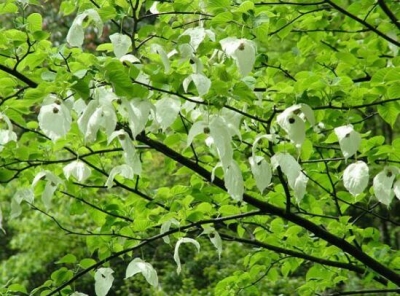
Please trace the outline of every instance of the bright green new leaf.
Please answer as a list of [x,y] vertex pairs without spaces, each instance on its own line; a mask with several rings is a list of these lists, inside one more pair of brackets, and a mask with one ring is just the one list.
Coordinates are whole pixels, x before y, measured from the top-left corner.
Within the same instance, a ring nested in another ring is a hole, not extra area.
[[27,22],[29,31],[33,33],[42,30],[42,18],[41,14],[37,13],[31,13],[27,18]]

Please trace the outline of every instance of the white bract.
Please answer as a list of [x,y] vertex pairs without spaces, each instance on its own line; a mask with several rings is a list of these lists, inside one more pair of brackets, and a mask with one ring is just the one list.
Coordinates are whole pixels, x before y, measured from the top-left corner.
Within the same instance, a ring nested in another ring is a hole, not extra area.
[[119,108],[119,112],[124,118],[128,120],[129,126],[134,140],[138,134],[143,131],[149,118],[150,110],[153,110],[153,112],[156,112],[153,105],[150,101],[146,100],[138,99],[134,99],[129,101],[124,98],[121,99],[121,104]]
[[177,264],[177,273],[179,274],[181,271],[181,264],[179,254],[179,248],[182,243],[189,243],[194,244],[197,249],[198,252],[200,252],[200,245],[196,240],[189,238],[180,238],[177,242],[175,246],[174,255],[174,259]]
[[208,235],[209,238],[211,242],[217,250],[219,258],[219,259],[221,258],[222,250],[222,240],[218,232],[212,227],[206,224],[203,226],[204,230],[202,233],[202,235],[204,234]]
[[151,264],[146,262],[139,258],[134,258],[129,264],[126,271],[126,275],[125,278],[129,278],[133,276],[138,273],[142,273],[148,283],[154,287],[158,287],[158,278],[156,270],[155,270]]
[[115,272],[110,268],[99,268],[96,272],[94,277],[95,281],[95,291],[97,296],[106,296],[111,287],[113,282],[114,278],[111,274]]
[[173,122],[174,122],[178,115],[180,110],[181,104],[180,100],[176,98],[170,97],[165,97],[157,101],[155,105],[156,113],[155,117],[157,122],[161,127],[164,132]]
[[369,176],[369,169],[366,163],[362,161],[357,161],[357,162],[349,165],[345,170],[343,174],[343,180],[345,188],[354,196],[358,195],[364,191],[368,184]]
[[140,63],[140,60],[135,56],[131,54],[126,54],[128,55],[124,55],[119,58],[120,61],[124,63],[124,62],[133,63],[131,64],[136,63]]
[[343,154],[346,160],[355,154],[359,148],[361,141],[361,137],[359,133],[355,131],[354,131],[353,127],[350,123],[349,125],[338,127],[334,129],[335,133],[337,136],[339,140],[339,144]]
[[52,95],[50,95],[44,99],[44,105],[40,109],[39,113],[38,118],[39,125],[44,134],[49,137],[53,142],[60,138],[66,135],[70,129],[71,125],[72,119],[69,108],[62,102]]
[[257,187],[262,194],[265,189],[265,188],[269,186],[271,182],[272,176],[271,166],[269,164],[262,156],[254,156],[254,155],[249,158],[249,161],[252,173],[256,182]]
[[72,24],[68,32],[67,37],[67,41],[71,46],[75,47],[79,47],[83,44],[84,38],[84,33],[83,22],[88,18],[93,21],[98,31],[98,35],[101,36],[103,31],[103,23],[99,15],[95,9],[89,9],[77,15]]
[[189,35],[191,40],[190,39],[190,44],[192,47],[194,51],[196,51],[198,47],[207,35],[210,40],[215,41],[215,34],[211,30],[207,30],[201,27],[193,27],[195,28],[190,28],[186,30],[181,34],[184,35]]
[[136,150],[131,139],[127,133],[123,130],[120,130],[113,132],[108,139],[108,144],[109,144],[117,137],[124,151],[123,155],[126,163],[128,165],[132,168],[133,173],[137,175],[141,175],[142,167],[140,159],[138,153],[136,153]]
[[113,185],[113,181],[117,175],[119,175],[127,179],[133,179],[134,173],[132,167],[126,164],[122,164],[124,165],[120,165],[113,168],[109,174],[109,176],[105,184],[106,187],[107,185],[107,188],[111,188]]
[[34,189],[37,185],[40,180],[44,178],[46,182],[45,187],[42,194],[42,200],[47,210],[51,207],[51,200],[53,196],[55,191],[58,187],[59,185],[63,184],[63,182],[59,177],[55,175],[51,172],[46,170],[47,171],[42,171],[37,174],[31,184],[32,189]]
[[225,167],[223,165],[224,173],[224,183],[229,195],[235,200],[240,202],[243,198],[244,190],[244,183],[241,171],[238,165],[235,160],[231,160],[231,163]]
[[[108,137],[115,129],[117,121],[117,117],[112,102],[118,98],[114,93],[107,89],[103,87],[99,87],[94,91],[92,95],[94,99],[90,101],[88,105],[83,110],[77,122],[80,130],[83,134],[86,142],[90,143],[96,140],[98,131],[101,129],[104,130]],[[79,108],[83,108],[80,105]]]
[[189,84],[193,81],[194,85],[195,85],[197,90],[200,97],[203,96],[208,93],[209,90],[211,86],[211,80],[204,75],[202,74],[190,74],[183,82],[183,87],[185,92],[187,92]]
[[77,160],[72,162],[63,168],[63,172],[67,180],[72,176],[79,182],[84,182],[91,174],[91,169],[83,162],[79,160]]
[[0,114],[0,121],[4,121],[6,123],[7,127],[7,129],[1,129],[0,132],[0,152],[4,149],[4,145],[11,141],[17,141],[17,136],[15,132],[13,130],[13,126],[10,120],[5,114],[1,113]]
[[29,203],[33,203],[34,199],[34,194],[32,189],[30,188],[22,188],[24,189],[19,189],[14,195],[11,201],[11,206],[10,219],[16,218],[17,217],[21,214],[22,210],[21,206],[20,205],[22,201],[25,201]]
[[118,33],[115,33],[109,36],[109,37],[113,45],[113,50],[116,57],[120,59],[122,57],[127,53],[129,49],[132,44],[131,40],[127,35]]
[[305,119],[309,122],[312,127],[315,123],[314,114],[312,109],[308,105],[304,104],[299,104],[290,107],[286,109],[282,113],[277,116],[277,122],[288,134],[289,139],[299,148],[303,143],[305,139]]
[[293,156],[287,153],[278,153],[271,157],[271,163],[274,170],[279,166],[284,174],[287,176],[289,186],[294,190],[294,194],[296,199],[299,204],[303,198],[306,191],[306,187],[308,179],[303,173],[300,166]]
[[400,179],[396,181],[393,186],[393,190],[395,195],[399,200],[400,198]]
[[256,47],[253,41],[245,39],[240,39],[229,37],[220,41],[221,46],[226,55],[234,59],[235,59],[237,65],[240,73],[242,77],[246,76],[252,71],[255,61]]
[[[394,196],[393,183],[396,177],[400,172],[399,168],[392,166],[386,166],[383,170],[374,177],[373,182],[373,186],[375,195],[378,200],[382,203],[388,206],[391,202]],[[397,192],[397,186],[396,189]]]
[[[176,219],[172,218],[171,219],[163,223],[162,224],[160,230],[160,234],[164,234],[165,232],[169,231],[170,228],[172,224],[176,226],[178,226],[181,224]],[[169,236],[163,236],[163,241],[166,243],[170,243],[170,241]]]
[[151,47],[151,51],[155,53],[159,54],[160,57],[164,67],[165,71],[166,74],[170,72],[171,67],[170,66],[170,62],[167,54],[162,46],[158,44],[152,44]]
[[[195,122],[189,132],[187,144],[189,146],[192,142],[195,136],[206,133],[210,136],[206,140],[206,144],[209,146],[213,145],[216,149],[224,172],[225,185],[229,193],[234,199],[238,201],[242,200],[244,189],[244,183],[240,168],[237,163],[233,159],[233,150],[231,144],[233,135],[240,135],[239,128],[241,116],[233,116],[229,111],[222,111],[220,116],[213,116],[208,123],[204,121],[199,121]],[[213,171],[219,166],[218,164]]]

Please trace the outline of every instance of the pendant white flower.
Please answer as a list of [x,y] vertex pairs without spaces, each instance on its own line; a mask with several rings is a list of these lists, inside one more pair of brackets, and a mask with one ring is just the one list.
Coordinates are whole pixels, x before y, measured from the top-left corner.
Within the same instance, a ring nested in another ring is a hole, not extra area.
[[278,153],[271,157],[271,163],[274,171],[279,165],[283,173],[287,176],[289,186],[294,190],[294,194],[296,199],[299,204],[304,196],[306,192],[306,186],[308,181],[308,177],[303,174],[301,167],[298,163],[293,156],[287,153]]
[[349,125],[338,127],[334,129],[335,133],[337,136],[339,140],[339,144],[343,154],[346,160],[355,154],[359,148],[361,141],[361,137],[359,133],[355,131],[354,131],[353,127],[350,123]]
[[42,171],[37,174],[31,184],[32,189],[34,189],[40,180],[44,178],[46,180],[46,184],[42,194],[42,199],[43,203],[48,210],[51,206],[51,200],[58,186],[63,184],[63,182],[59,177],[55,175],[51,172],[46,170],[47,171]]
[[117,121],[117,117],[112,102],[118,99],[116,95],[109,90],[103,87],[98,87],[93,93],[94,100],[90,101],[86,107],[81,114],[78,120],[78,126],[80,130],[83,134],[86,142],[90,143],[96,140],[98,131],[101,129],[104,130],[108,137],[115,129]]
[[44,134],[50,138],[54,142],[58,139],[66,135],[70,129],[72,120],[70,110],[59,100],[54,96],[52,96],[45,99],[48,103],[42,106],[39,113],[38,117],[39,125]]
[[63,172],[67,180],[72,176],[79,182],[84,182],[91,174],[91,169],[83,162],[79,160],[72,162],[63,168]]
[[388,206],[391,202],[394,196],[393,183],[396,177],[400,172],[399,168],[392,166],[386,166],[383,170],[374,177],[373,182],[373,186],[375,195],[378,200],[382,203]]
[[252,71],[255,61],[256,47],[253,41],[245,39],[240,39],[229,37],[220,41],[221,46],[226,55],[234,59],[235,59],[237,65],[239,69],[241,76],[243,77],[247,75]]
[[93,9],[89,9],[77,15],[72,24],[68,32],[67,37],[67,41],[70,45],[74,47],[78,47],[82,46],[84,39],[84,33],[83,22],[88,18],[94,22],[95,26],[98,31],[98,35],[101,36],[103,29],[103,23],[97,11]]
[[156,270],[155,270],[151,264],[146,262],[139,258],[134,258],[129,264],[126,271],[126,275],[125,278],[129,278],[133,276],[138,273],[142,273],[148,283],[154,287],[158,287],[158,278]]
[[299,148],[303,143],[305,139],[305,119],[313,126],[315,122],[313,110],[306,104],[298,104],[285,109],[282,113],[277,116],[277,122],[288,134],[289,139]]
[[345,188],[354,196],[358,195],[364,191],[368,184],[369,176],[369,169],[366,163],[362,161],[358,161],[349,165],[345,170],[343,176],[343,180]]
[[131,39],[127,35],[119,33],[115,33],[109,36],[109,37],[112,43],[115,56],[120,59],[122,57],[127,53],[132,43]]
[[0,150],[1,152],[4,148],[3,146],[9,142],[12,141],[17,141],[17,136],[15,132],[13,130],[13,126],[11,122],[7,116],[5,114],[1,113],[0,114],[0,121],[2,121],[6,123],[7,127],[7,129],[1,129],[0,132]]

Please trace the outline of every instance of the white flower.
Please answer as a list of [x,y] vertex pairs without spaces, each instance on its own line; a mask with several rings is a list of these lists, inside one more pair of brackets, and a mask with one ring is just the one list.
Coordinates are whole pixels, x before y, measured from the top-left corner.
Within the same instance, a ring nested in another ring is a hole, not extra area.
[[249,74],[253,68],[255,61],[256,47],[253,41],[245,39],[240,39],[229,37],[220,41],[221,46],[227,56],[231,57],[235,60],[240,72],[241,76],[243,77]]
[[301,147],[305,139],[305,119],[307,119],[311,125],[315,125],[315,121],[313,111],[308,105],[304,104],[299,104],[290,107],[286,109],[282,113],[277,116],[277,122],[288,134],[289,139],[297,146],[295,147]]
[[354,196],[358,195],[364,191],[368,184],[369,174],[369,169],[365,162],[361,161],[357,161],[357,162],[349,165],[345,170],[343,176],[343,180],[345,188]]
[[91,173],[91,169],[83,162],[79,160],[72,162],[63,168],[63,171],[66,178],[69,179],[71,175],[79,182],[83,182],[84,181],[89,177]]
[[[388,206],[391,202],[394,196],[393,183],[396,177],[400,172],[399,168],[392,166],[386,166],[383,170],[374,177],[373,182],[373,186],[376,198],[382,203]],[[396,193],[397,191],[397,184],[396,186]]]
[[38,117],[39,125],[44,134],[49,137],[53,142],[60,138],[66,135],[70,129],[72,120],[69,108],[62,102],[52,95],[44,99],[45,103],[41,108]]
[[349,125],[338,127],[334,130],[339,140],[339,144],[343,154],[346,160],[350,157],[354,155],[357,151],[360,145],[361,141],[361,137],[359,133],[355,131],[354,131],[353,127],[350,123]]

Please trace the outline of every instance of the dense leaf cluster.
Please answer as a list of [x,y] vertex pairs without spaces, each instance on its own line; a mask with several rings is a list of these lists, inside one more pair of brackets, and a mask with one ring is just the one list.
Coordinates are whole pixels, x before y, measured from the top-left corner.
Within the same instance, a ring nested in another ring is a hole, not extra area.
[[[51,5],[35,0],[6,0],[0,6],[0,17],[9,23],[0,30],[0,180],[4,194],[1,199],[0,228],[12,240],[6,243],[9,257],[0,264],[4,293],[43,295],[102,295],[135,292],[154,295],[181,293],[228,295],[295,294],[303,295],[328,294],[399,292],[400,281],[398,200],[400,196],[400,146],[399,131],[400,95],[400,7],[395,0],[248,1],[212,0],[208,1],[78,0],[61,0],[58,13],[42,10]],[[50,275],[25,289],[24,285],[41,263],[53,261]],[[42,259],[21,256],[30,244],[39,250],[48,243],[51,253],[43,247]],[[208,287],[199,279],[199,275],[209,277]],[[51,22],[67,25],[58,30]],[[25,231],[25,237],[12,232],[18,230]]]

